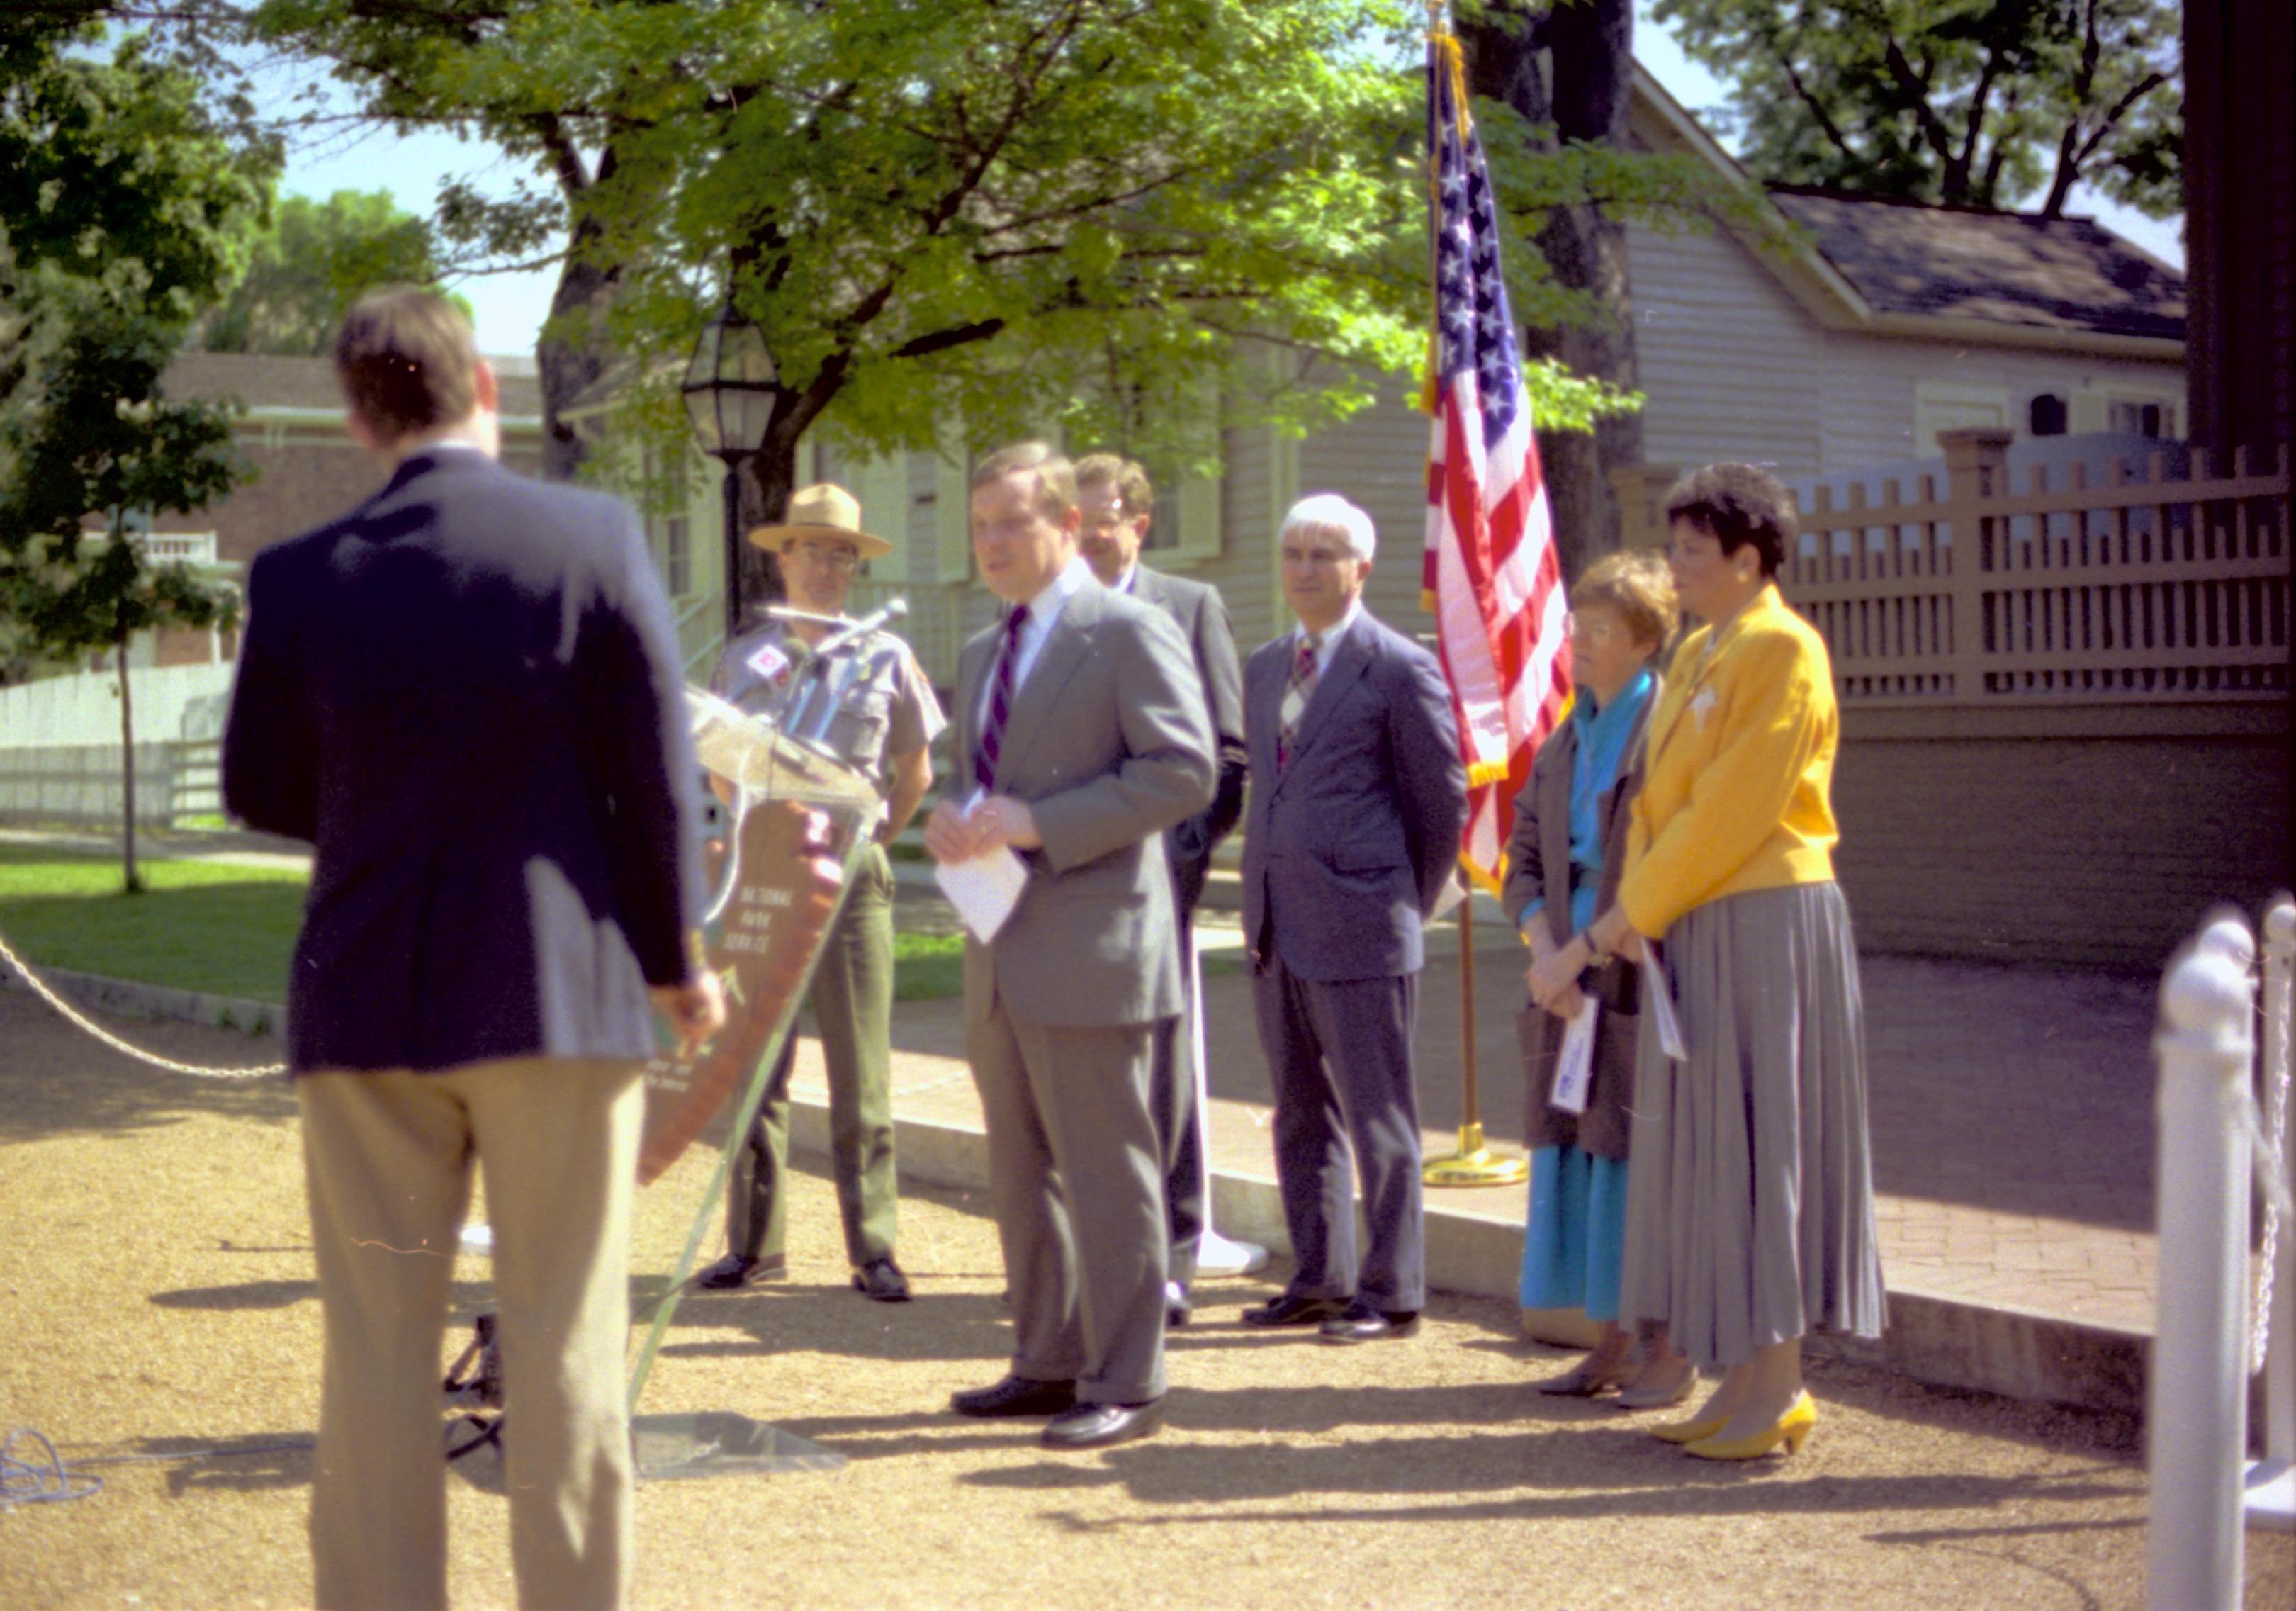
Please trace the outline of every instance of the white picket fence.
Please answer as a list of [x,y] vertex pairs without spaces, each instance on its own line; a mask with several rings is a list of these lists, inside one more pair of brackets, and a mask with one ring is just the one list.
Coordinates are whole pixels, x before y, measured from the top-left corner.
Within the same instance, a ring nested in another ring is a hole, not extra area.
[[[2296,971],[2296,903],[2281,896],[2267,913],[2260,1005],[2255,979],[2256,943],[2245,918],[2229,911],[2217,917],[2181,951],[2163,979],[2159,1034],[2158,1306],[2147,1391],[2150,1481],[2149,1602],[2155,1611],[2231,1611],[2242,1603],[2244,1526],[2296,1527],[2296,1228],[2287,1198],[2292,1143],[2289,1096],[2292,971]],[[2248,1462],[2248,1377],[2263,1376],[2264,1459]],[[2251,1197],[2266,1204],[2261,1262],[2251,1277]],[[2259,1027],[2264,1056],[2259,1105],[2256,1065]]]

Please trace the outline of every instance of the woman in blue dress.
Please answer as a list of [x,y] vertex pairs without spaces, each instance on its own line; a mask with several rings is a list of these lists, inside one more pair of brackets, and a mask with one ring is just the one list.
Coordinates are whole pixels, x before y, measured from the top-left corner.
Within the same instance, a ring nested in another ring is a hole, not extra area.
[[[1587,1397],[1623,1390],[1620,1403],[1634,1409],[1676,1403],[1689,1391],[1693,1371],[1659,1327],[1644,1336],[1639,1360],[1620,1320],[1620,1279],[1625,1237],[1628,1137],[1637,1026],[1635,969],[1611,959],[1526,1005],[1518,1021],[1526,1063],[1527,1136],[1533,1167],[1521,1293],[1525,1309],[1581,1309],[1603,1326],[1599,1344],[1569,1373],[1541,1385],[1542,1392]],[[1653,660],[1673,635],[1679,615],[1668,568],[1657,554],[1611,555],[1591,568],[1570,592],[1575,700],[1570,713],[1540,746],[1530,778],[1516,801],[1502,904],[1529,945],[1534,965],[1564,948],[1615,900],[1633,795],[1641,782],[1642,736],[1660,684]],[[1590,1079],[1578,1111],[1555,1106],[1558,1060],[1567,1023],[1591,999],[1596,1011]]]

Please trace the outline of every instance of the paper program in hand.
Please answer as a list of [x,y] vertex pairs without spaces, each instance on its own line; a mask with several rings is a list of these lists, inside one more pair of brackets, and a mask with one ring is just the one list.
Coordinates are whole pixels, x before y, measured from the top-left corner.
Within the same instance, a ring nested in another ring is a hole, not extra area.
[[[972,934],[984,944],[991,941],[1010,916],[1025,887],[1028,875],[1025,864],[1009,846],[999,845],[962,861],[938,863],[935,867],[936,882]],[[968,814],[980,802],[984,793],[977,789],[965,808]]]

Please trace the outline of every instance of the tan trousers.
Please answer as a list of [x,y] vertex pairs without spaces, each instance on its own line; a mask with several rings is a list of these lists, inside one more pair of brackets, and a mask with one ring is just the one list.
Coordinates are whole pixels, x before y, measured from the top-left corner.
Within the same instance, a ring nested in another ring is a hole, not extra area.
[[319,1073],[297,1080],[324,1330],[323,1393],[310,1523],[316,1605],[324,1611],[424,1611],[447,1605],[446,1478],[441,1416],[442,1342],[453,1264],[475,1157],[484,1164],[506,1399],[504,1440],[512,1554],[521,1606],[531,1611],[619,1607],[630,1569],[632,1464],[623,1376],[628,1319],[629,1221],[644,1102],[636,1064],[528,1058],[471,1064],[441,1073]]

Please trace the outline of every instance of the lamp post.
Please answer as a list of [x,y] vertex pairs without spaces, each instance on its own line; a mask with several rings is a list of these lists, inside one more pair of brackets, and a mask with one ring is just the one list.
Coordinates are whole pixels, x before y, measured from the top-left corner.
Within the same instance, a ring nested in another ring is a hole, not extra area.
[[774,364],[761,332],[735,308],[730,298],[700,333],[681,386],[682,398],[699,446],[724,464],[724,570],[727,635],[730,638],[742,626],[744,530],[741,492],[742,465],[762,448],[780,390]]

